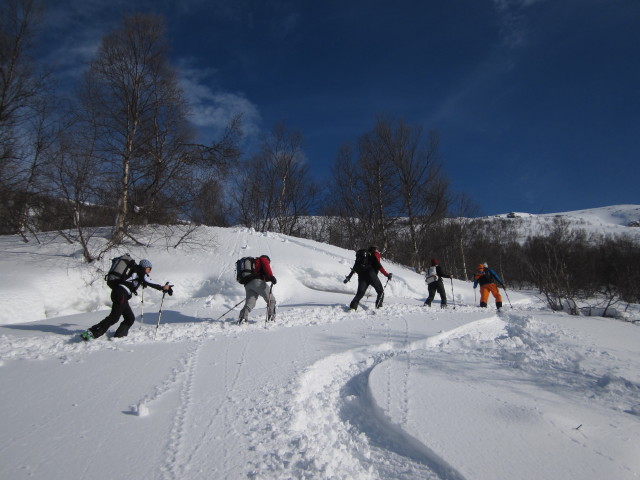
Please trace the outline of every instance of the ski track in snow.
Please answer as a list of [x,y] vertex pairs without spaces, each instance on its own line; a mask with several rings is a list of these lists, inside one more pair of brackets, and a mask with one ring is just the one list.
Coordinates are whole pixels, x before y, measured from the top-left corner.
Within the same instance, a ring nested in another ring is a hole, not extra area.
[[[345,479],[356,478],[416,478],[454,480],[463,478],[459,473],[425,446],[419,449],[414,448],[415,441],[376,420],[370,400],[367,395],[367,375],[376,366],[397,355],[426,347],[432,340],[426,339],[413,342],[408,342],[408,328],[405,328],[405,340],[393,343],[389,338],[390,330],[386,332],[387,340],[383,343],[350,350],[326,357],[309,367],[300,379],[300,385],[292,404],[292,419],[289,426],[290,446],[289,453],[283,457],[272,454],[265,462],[273,471],[279,465],[289,466],[283,476],[290,478],[331,478]],[[410,362],[407,362],[407,371],[404,377],[404,400],[408,398],[407,392]],[[460,330],[466,331],[467,325]]]
[[194,372],[197,362],[198,355],[204,341],[200,338],[195,344],[188,353],[182,360],[183,368],[175,378],[182,377],[182,385],[180,389],[179,401],[176,412],[174,414],[174,422],[169,437],[169,441],[162,457],[164,460],[161,469],[161,478],[172,480],[186,478],[184,474],[184,466],[188,464],[181,459],[182,453],[182,445],[185,432],[186,420],[192,404],[192,392],[194,380]]
[[[388,425],[377,415],[367,392],[368,373],[389,359],[406,354],[400,398],[407,402],[411,367],[410,354],[417,350],[460,353],[466,356],[487,358],[539,376],[547,371],[548,381],[556,387],[575,391],[578,396],[589,390],[611,408],[619,408],[619,395],[608,395],[603,386],[632,398],[640,392],[639,384],[612,371],[592,370],[581,364],[590,355],[608,355],[587,344],[582,352],[557,342],[560,333],[571,336],[571,332],[544,323],[531,314],[512,311],[497,316],[487,312],[486,318],[440,334],[415,341],[410,340],[408,322],[404,316],[424,312],[422,306],[392,305],[386,307],[384,322],[376,328],[386,327],[384,342],[343,351],[320,359],[304,369],[294,388],[263,392],[265,400],[242,410],[248,417],[249,432],[234,432],[236,436],[248,435],[247,442],[256,439],[253,449],[257,459],[246,466],[246,474],[252,478],[389,478],[457,480],[465,478],[431,450],[393,425]],[[188,477],[192,458],[207,454],[200,450],[221,434],[211,429],[222,415],[227,433],[233,427],[229,402],[212,410],[199,438],[185,440],[190,422],[197,421],[193,417],[193,393],[199,357],[204,347],[220,336],[238,336],[264,328],[257,316],[255,322],[241,327],[228,326],[228,322],[203,322],[162,325],[157,341],[185,341],[193,343],[162,382],[138,402],[153,411],[154,403],[169,392],[179,391],[179,400],[156,478],[172,480]],[[64,364],[74,358],[104,349],[127,349],[133,344],[152,342],[152,328],[134,330],[132,336],[116,341],[94,341],[86,343],[54,335],[31,337],[2,336],[0,361],[22,358],[35,359],[58,357]],[[307,325],[330,324],[354,317],[339,307],[306,309],[302,317],[296,307],[279,312],[278,325],[270,325],[269,330]],[[224,389],[231,404],[243,400],[234,396],[250,342],[246,342],[237,365],[225,362]],[[234,452],[225,448],[222,472],[236,471],[240,466],[232,464]],[[289,438],[287,447],[269,449],[268,441],[284,437]],[[402,339],[388,326],[393,319],[403,323]],[[359,311],[356,318],[375,318],[376,311]],[[400,427],[405,426],[410,405],[405,404]],[[267,425],[281,425],[282,432],[277,432]],[[389,405],[394,401],[389,390],[386,401]],[[472,307],[461,307],[460,310],[479,311]],[[428,312],[430,318],[438,313]]]

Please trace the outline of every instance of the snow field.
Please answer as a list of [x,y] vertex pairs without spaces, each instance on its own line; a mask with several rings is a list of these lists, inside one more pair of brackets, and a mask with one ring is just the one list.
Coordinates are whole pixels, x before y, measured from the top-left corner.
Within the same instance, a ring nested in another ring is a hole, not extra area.
[[[639,477],[640,414],[639,331],[637,325],[594,317],[571,317],[545,310],[540,302],[525,293],[509,292],[513,305],[502,312],[474,307],[474,294],[468,282],[455,281],[456,310],[422,307],[426,291],[422,277],[411,270],[382,261],[395,278],[386,286],[385,308],[374,310],[370,296],[354,314],[344,308],[355,292],[355,283],[343,284],[355,253],[320,243],[242,229],[205,229],[200,243],[211,248],[153,246],[132,251],[136,259],[151,258],[154,281],[175,283],[175,295],[164,299],[162,320],[154,340],[161,294],[146,289],[142,324],[140,296],[130,301],[138,318],[128,337],[81,342],[78,333],[105,317],[109,294],[94,267],[70,267],[75,252],[60,242],[28,247],[10,238],[0,238],[7,253],[0,261],[0,273],[10,285],[10,295],[3,291],[0,334],[0,403],[0,478],[53,480],[133,478],[140,479],[294,478],[309,479],[493,479],[497,478],[634,479]],[[278,283],[273,289],[279,304],[276,323],[264,324],[265,305],[261,299],[246,325],[235,325],[239,307],[219,318],[245,296],[233,277],[234,262],[239,256],[270,254]]]

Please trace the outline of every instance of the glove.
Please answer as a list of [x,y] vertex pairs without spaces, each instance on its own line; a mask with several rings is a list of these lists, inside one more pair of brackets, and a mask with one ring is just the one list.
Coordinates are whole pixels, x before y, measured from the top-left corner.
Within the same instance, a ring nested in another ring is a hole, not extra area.
[[392,273],[389,273],[387,278],[390,280],[392,279],[393,275]]
[[277,280],[275,276],[272,276],[270,280],[273,285],[277,284]]

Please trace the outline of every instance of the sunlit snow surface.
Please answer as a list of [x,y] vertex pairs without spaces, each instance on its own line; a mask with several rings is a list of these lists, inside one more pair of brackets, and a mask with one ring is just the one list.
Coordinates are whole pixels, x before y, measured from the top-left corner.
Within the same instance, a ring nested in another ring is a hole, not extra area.
[[[394,277],[386,286],[385,307],[376,311],[369,296],[355,314],[345,308],[355,292],[356,281],[343,285],[355,252],[301,239],[240,229],[207,228],[201,231],[196,242],[169,249],[159,233],[146,232],[147,248],[130,248],[133,257],[152,260],[154,281],[175,283],[175,295],[164,298],[162,320],[154,339],[162,295],[148,288],[144,294],[144,324],[140,296],[130,302],[138,318],[128,338],[80,342],[78,333],[105,317],[109,306],[108,291],[96,267],[81,264],[77,247],[43,235],[41,244],[24,244],[16,237],[1,237],[0,346],[0,479],[202,479],[269,478],[506,479],[640,479],[640,329],[630,322],[594,317],[573,317],[548,311],[533,295],[511,291],[502,313],[475,307],[471,283],[457,280],[445,284],[454,301],[447,310],[422,306],[427,290],[420,274],[382,260]],[[243,288],[234,281],[233,266],[239,256],[269,254],[278,282],[273,291],[279,304],[276,323],[265,324],[265,304],[260,300],[247,325],[235,325],[238,309],[219,317],[244,298]]]

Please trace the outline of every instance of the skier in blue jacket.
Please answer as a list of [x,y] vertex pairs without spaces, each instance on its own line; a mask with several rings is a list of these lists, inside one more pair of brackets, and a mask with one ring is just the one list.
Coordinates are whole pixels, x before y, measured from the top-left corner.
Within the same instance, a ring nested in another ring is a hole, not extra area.
[[474,280],[473,289],[477,288],[478,283],[480,286],[480,307],[486,308],[489,295],[490,292],[495,299],[497,309],[502,308],[502,298],[497,285],[498,284],[503,288],[505,288],[504,283],[495,271],[489,268],[487,264],[479,264],[476,272],[474,276]]

